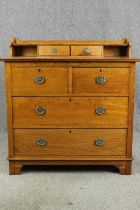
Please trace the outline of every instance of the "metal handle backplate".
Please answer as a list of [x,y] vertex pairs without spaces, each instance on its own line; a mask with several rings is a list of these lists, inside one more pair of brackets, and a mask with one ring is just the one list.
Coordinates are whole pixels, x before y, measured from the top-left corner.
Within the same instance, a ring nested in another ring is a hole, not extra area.
[[43,139],[37,139],[36,142],[37,146],[45,146],[47,144],[47,140]]
[[98,106],[100,107],[97,107],[95,111],[96,111],[96,114],[101,115],[105,113],[105,108],[102,106]]
[[56,48],[52,48],[51,50],[52,51],[50,52],[54,54],[58,52],[58,49]]
[[99,138],[95,140],[95,142],[96,146],[100,146],[104,145],[105,142],[103,138]]
[[83,53],[86,54],[90,53],[90,49],[88,48],[83,48]]
[[42,115],[45,114],[46,110],[45,108],[41,107],[37,107],[35,110],[35,111],[38,115]]
[[102,76],[98,76],[97,78],[96,76],[96,83],[98,84],[102,84],[106,83],[106,78]]
[[43,84],[45,81],[45,77],[43,76],[36,76],[34,79],[37,84]]

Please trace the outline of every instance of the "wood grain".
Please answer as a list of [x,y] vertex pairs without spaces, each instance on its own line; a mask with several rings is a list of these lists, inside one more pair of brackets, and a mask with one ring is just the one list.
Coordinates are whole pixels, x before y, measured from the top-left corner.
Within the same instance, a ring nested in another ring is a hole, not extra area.
[[[38,56],[50,56],[48,55],[55,56],[66,56],[70,55],[70,47],[68,46],[63,46],[59,45],[61,46],[55,45],[56,46],[51,45],[47,46],[43,45],[45,46],[38,46]],[[53,47],[54,48],[57,49],[57,52],[55,53],[52,52]]]
[[14,57],[18,56],[19,58],[19,56],[24,57],[32,57],[37,56],[37,47],[35,46],[15,46],[13,50],[13,52],[11,52]]
[[61,46],[66,45],[73,45],[71,44],[78,45],[106,45],[125,46],[130,45],[129,39],[125,37],[121,38],[123,39],[117,40],[108,40],[110,39],[106,40],[23,40],[16,37],[13,37],[10,42],[10,46],[18,46],[16,45],[22,46],[35,45],[39,44],[40,45],[63,45]]
[[[92,56],[102,56],[103,54],[103,47],[101,46],[89,46],[85,45],[87,46],[71,46],[71,55],[74,56],[88,55],[89,57],[89,55]],[[89,49],[89,53],[85,54],[84,51],[85,48],[88,48]]]
[[[99,95],[109,95],[128,96],[129,80],[129,69],[127,68],[75,68],[67,67],[69,68],[63,67],[28,67],[27,65],[26,69],[23,65],[23,67],[18,67],[12,68],[11,72],[12,90],[12,96],[35,96],[64,95],[62,94],[69,95],[76,95],[74,96],[81,95],[86,96],[90,95],[94,96]],[[105,76],[106,80],[105,84],[96,84],[96,77]],[[45,77],[45,82],[42,84],[37,84],[34,79],[38,76],[42,76]],[[119,90],[121,86],[121,91]]]
[[[57,95],[64,94],[69,92],[69,75],[68,68],[62,67],[26,67],[26,69],[23,65],[23,67],[19,67],[13,68],[12,66],[11,75],[11,81],[12,95],[15,96],[32,96]],[[36,83],[34,79],[38,76],[42,76],[45,78],[45,82],[41,84]]]
[[[6,88],[7,102],[8,145],[9,149],[9,174],[20,174],[22,166],[29,165],[113,165],[120,169],[120,174],[131,174],[132,155],[133,117],[134,102],[135,62],[140,61],[140,59],[131,57],[131,46],[129,41],[126,37],[120,40],[20,40],[14,37],[10,44],[10,49],[11,57],[0,58],[0,61],[5,61]],[[45,82],[39,85],[35,81],[35,76],[44,76]],[[45,108],[46,112],[42,115],[38,115],[35,110],[40,106]],[[101,106],[105,109],[105,113],[101,115],[96,114],[96,108]],[[97,84],[96,79],[100,76],[105,77],[106,81],[104,84]],[[48,142],[43,146],[37,145],[36,140],[42,138]],[[101,146],[97,146],[95,142],[97,138],[103,138],[105,143]],[[83,53],[83,48],[90,48],[89,53]],[[53,53],[51,48],[56,48],[57,52]]]
[[[35,57],[29,56],[31,57],[25,57],[20,56],[16,57],[0,57],[0,61],[7,61],[12,62],[14,61],[19,62],[19,61],[23,62],[27,61],[28,62],[41,62],[39,61],[48,62],[52,61],[55,62],[62,61],[66,62],[71,61],[84,62],[82,61],[93,62],[101,62],[100,64],[100,66],[102,62],[110,62],[115,63],[113,62],[118,62],[118,65],[120,65],[120,63],[126,63],[140,62],[140,59],[135,57],[105,57],[85,56],[49,56]],[[127,64],[123,64],[125,65]]]
[[[128,106],[128,97],[93,97],[95,98],[89,97],[74,97],[72,98],[66,97],[13,97],[13,127],[16,128],[127,128]],[[44,115],[40,115],[36,114],[35,109],[40,106],[46,109],[46,113]],[[103,106],[106,110],[103,115],[96,115],[95,109],[100,106]]]
[[[18,160],[12,161],[10,159],[9,163],[10,165],[14,163],[14,174],[13,174],[13,170],[9,171],[10,174],[14,175],[19,175],[21,172],[22,167],[26,165],[59,165],[96,165],[110,165],[118,167],[119,169],[123,169],[120,172],[120,174],[125,175],[129,175],[127,174],[127,170],[126,168],[128,167],[127,164],[131,165],[131,161],[119,160],[32,160],[34,161],[28,160]],[[47,172],[47,167],[46,170]],[[10,168],[11,170],[11,167]]]
[[132,155],[132,149],[133,133],[133,123],[134,107],[134,99],[135,83],[135,72],[136,68],[135,64],[132,65],[131,63],[130,70],[130,76],[129,91],[129,96],[130,94],[129,100],[128,115],[128,132],[127,147],[127,156],[131,157]]
[[[15,156],[43,156],[47,157],[62,156],[78,156],[76,155],[83,156],[91,156],[118,155],[126,155],[126,138],[127,130],[123,129],[110,129],[112,130],[106,129],[70,129],[72,130],[66,129],[14,129],[14,152]],[[95,145],[95,141],[99,138],[104,138],[104,145],[100,146]],[[46,141],[46,145],[42,146],[38,146],[35,141],[39,139],[43,139]]]
[[130,68],[130,64],[132,63],[124,62],[103,62],[97,61],[99,62],[89,61],[84,61],[84,59],[83,57],[83,61],[69,61],[71,62],[63,61],[54,61],[56,62],[50,61],[42,61],[44,62],[37,61],[33,62],[35,61],[30,62],[30,61],[11,62],[11,68],[15,68],[20,67],[24,68],[28,67],[32,68],[33,67],[38,67],[36,68],[43,67],[61,67],[84,68],[104,68],[102,67],[111,68]]
[[107,57],[127,57],[128,56],[129,58],[129,54],[128,51],[129,47],[115,46],[104,46],[104,56]]
[[8,138],[8,155],[9,157],[13,157],[13,131],[12,127],[13,117],[12,101],[11,94],[11,74],[10,63],[7,63],[6,61],[5,66],[5,72],[6,88],[6,100],[7,116],[7,122]]
[[[105,94],[106,95],[110,94],[114,95],[113,94],[128,96],[129,82],[129,69],[127,68],[73,68],[72,74],[73,84],[72,90],[73,88],[73,94],[84,94],[86,95],[91,94],[95,95],[97,94],[101,95]],[[99,84],[96,82],[96,78],[99,77],[105,77],[106,82],[103,84]]]
[[52,161],[58,161],[60,163],[62,161],[91,161],[119,161],[117,160],[124,161],[132,161],[133,159],[129,157],[123,156],[118,155],[120,156],[74,156],[70,155],[72,156],[60,156],[46,157],[28,156],[16,156],[12,158],[8,158],[8,160],[13,161],[19,161],[17,160],[22,161],[27,161],[29,160],[33,162],[34,161],[46,161],[46,160],[51,162]]

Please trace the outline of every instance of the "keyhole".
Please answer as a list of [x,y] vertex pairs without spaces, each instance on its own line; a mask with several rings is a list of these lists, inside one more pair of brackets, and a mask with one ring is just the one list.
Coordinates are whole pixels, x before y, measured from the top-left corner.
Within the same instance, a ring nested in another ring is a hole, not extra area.
[[100,72],[102,72],[102,69],[100,69]]
[[71,98],[69,100],[71,103]]
[[73,131],[69,130],[69,134],[70,133]]
[[39,72],[42,70],[38,69],[38,73]]

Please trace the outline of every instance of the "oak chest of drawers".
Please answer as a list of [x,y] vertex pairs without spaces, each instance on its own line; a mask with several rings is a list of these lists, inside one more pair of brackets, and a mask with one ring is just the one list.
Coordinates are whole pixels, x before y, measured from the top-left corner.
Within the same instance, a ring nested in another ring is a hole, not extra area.
[[10,45],[10,49],[11,57],[2,59],[5,61],[7,100],[7,114],[8,128],[9,150],[9,168],[10,174],[19,174],[23,165],[113,165],[119,168],[121,174],[131,174],[132,148],[134,89],[135,64],[138,59],[130,58],[130,44],[127,38],[113,41],[109,40],[77,41],[24,41],[14,38]]

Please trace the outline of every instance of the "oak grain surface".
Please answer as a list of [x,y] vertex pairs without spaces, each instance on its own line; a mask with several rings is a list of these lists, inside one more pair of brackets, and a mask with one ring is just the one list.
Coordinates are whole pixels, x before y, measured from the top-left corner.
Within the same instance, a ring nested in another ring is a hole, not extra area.
[[[128,106],[128,97],[72,97],[74,98],[66,97],[13,97],[13,127],[16,128],[127,128]],[[35,111],[37,107],[42,107],[47,111],[42,115],[38,115]],[[101,106],[105,108],[105,113],[101,115],[96,114],[96,108]]]
[[[65,157],[66,156],[98,156],[111,155],[115,156],[119,155],[126,156],[126,141],[127,129],[14,129],[14,155],[17,156],[36,156],[34,157],[41,156],[48,157],[61,156]],[[35,142],[39,139],[42,139],[46,141],[46,145],[42,146],[38,146]],[[101,146],[97,146],[95,143],[98,138],[104,138],[104,144]]]
[[[68,84],[69,78],[68,68],[62,67],[24,67],[24,64],[23,67],[19,67],[13,68],[12,66],[11,75],[11,81],[12,95],[15,96],[33,96],[53,95],[64,94],[68,93],[69,83]],[[35,78],[39,76],[45,77],[44,78],[44,83],[40,84],[39,85],[36,81],[35,83]]]

